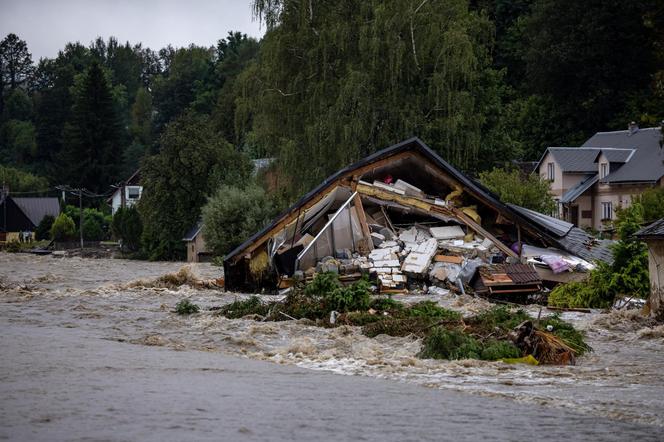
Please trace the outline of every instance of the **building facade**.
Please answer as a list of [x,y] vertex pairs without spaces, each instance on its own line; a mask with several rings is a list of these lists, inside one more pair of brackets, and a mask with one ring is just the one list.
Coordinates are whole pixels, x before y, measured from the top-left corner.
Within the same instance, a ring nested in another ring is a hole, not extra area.
[[577,226],[603,230],[611,226],[617,208],[629,206],[635,196],[655,187],[664,187],[664,150],[662,146],[662,127],[640,129],[633,123],[626,131],[598,132],[580,147],[549,147],[537,165],[535,170],[542,178],[550,181],[552,194],[559,207],[554,215]]

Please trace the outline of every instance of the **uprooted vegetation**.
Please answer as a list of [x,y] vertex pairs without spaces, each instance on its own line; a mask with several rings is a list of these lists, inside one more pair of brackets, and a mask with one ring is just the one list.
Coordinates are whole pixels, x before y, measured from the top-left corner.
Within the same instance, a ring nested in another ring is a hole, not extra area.
[[584,341],[584,335],[555,315],[533,324],[530,317],[521,309],[512,309],[506,306],[498,306],[464,319],[460,313],[439,306],[433,301],[424,301],[407,306],[388,297],[371,299],[371,285],[364,279],[347,286],[342,285],[335,274],[325,273],[316,276],[309,285],[295,287],[282,301],[266,303],[256,296],[243,300],[239,300],[218,309],[218,314],[230,318],[248,318],[266,321],[278,321],[292,319],[308,319],[323,327],[346,325],[362,327],[362,334],[372,338],[379,335],[400,336],[414,336],[422,339],[423,345],[419,354],[420,358],[449,359],[511,360],[533,356],[541,363],[574,363],[575,357],[592,350]]
[[131,288],[147,288],[170,289],[176,289],[184,285],[200,289],[212,289],[219,288],[219,284],[214,280],[203,280],[198,277],[190,266],[184,266],[177,272],[165,274],[153,280],[136,280],[129,283],[126,287]]

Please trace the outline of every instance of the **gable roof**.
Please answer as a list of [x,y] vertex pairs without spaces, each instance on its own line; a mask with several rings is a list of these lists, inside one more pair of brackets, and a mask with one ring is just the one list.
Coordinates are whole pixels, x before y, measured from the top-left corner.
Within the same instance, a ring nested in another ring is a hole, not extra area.
[[607,132],[598,132],[584,143],[581,147],[594,147],[598,146],[622,149],[635,149],[624,165],[600,180],[604,183],[635,182],[655,182],[664,176],[664,151],[661,146],[662,134],[660,126],[650,128],[637,129],[633,131],[627,130]]
[[630,160],[636,149],[610,148],[602,148],[595,161],[598,161],[600,155],[603,154],[610,163],[624,163]]
[[634,234],[635,236],[642,239],[647,239],[651,238],[664,239],[664,217],[643,228]]
[[[278,216],[267,226],[252,236],[224,257],[225,269],[227,265],[231,266],[236,258],[246,249],[262,238],[265,242],[265,236],[276,227],[293,212],[304,205],[343,177],[358,169],[402,152],[411,151],[420,154],[436,166],[456,180],[468,194],[492,206],[500,213],[531,228],[551,243],[569,252],[576,253],[570,249],[581,250],[594,239],[582,230],[573,227],[569,228],[569,223],[526,209],[517,210],[515,206],[510,206],[501,202],[499,197],[452,166],[436,153],[417,137],[414,137],[379,151],[355,163],[340,170],[326,179],[318,186],[308,193]],[[577,255],[589,260],[606,258],[606,254],[598,253],[599,258],[589,253],[584,253]],[[573,233],[574,239],[569,241],[566,237]],[[611,260],[609,251],[609,261]]]
[[182,241],[193,241],[202,229],[203,225],[203,221],[199,220],[194,226],[187,231],[182,239]]
[[549,147],[538,164],[538,168],[546,155],[546,153],[550,153],[554,158],[558,164],[562,172],[571,173],[589,173],[597,171],[597,167],[595,161],[601,150],[596,148],[584,149],[576,147]]
[[60,207],[58,198],[54,197],[10,197],[34,225],[35,227],[39,225],[43,218],[48,215],[56,217],[60,214]]

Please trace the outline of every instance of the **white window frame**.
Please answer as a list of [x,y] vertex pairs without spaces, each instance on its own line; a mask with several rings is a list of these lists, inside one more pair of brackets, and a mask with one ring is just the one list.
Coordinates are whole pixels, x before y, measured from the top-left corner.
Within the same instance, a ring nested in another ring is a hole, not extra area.
[[606,177],[609,173],[609,167],[608,163],[601,163],[600,166],[600,178],[602,178]]
[[608,201],[610,202],[603,202],[601,203],[602,207],[602,220],[612,220],[613,218],[613,213],[612,202]]
[[555,179],[555,163],[551,162],[547,163],[547,179],[550,181],[554,181]]

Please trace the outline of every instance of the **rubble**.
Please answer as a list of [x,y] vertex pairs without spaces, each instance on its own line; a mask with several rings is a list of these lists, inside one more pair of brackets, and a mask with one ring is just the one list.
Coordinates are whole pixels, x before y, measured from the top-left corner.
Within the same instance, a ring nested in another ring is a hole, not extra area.
[[228,255],[224,262],[227,286],[233,290],[245,288],[289,288],[295,280],[310,280],[320,273],[337,273],[341,282],[349,284],[367,275],[380,293],[428,293],[434,287],[459,293],[478,294],[525,302],[529,294],[542,290],[544,283],[587,272],[594,264],[561,249],[565,244],[535,221],[559,226],[542,214],[530,220],[531,211],[521,211],[504,204],[441,159],[418,140],[413,141],[387,149],[338,172],[281,215],[270,225]]

